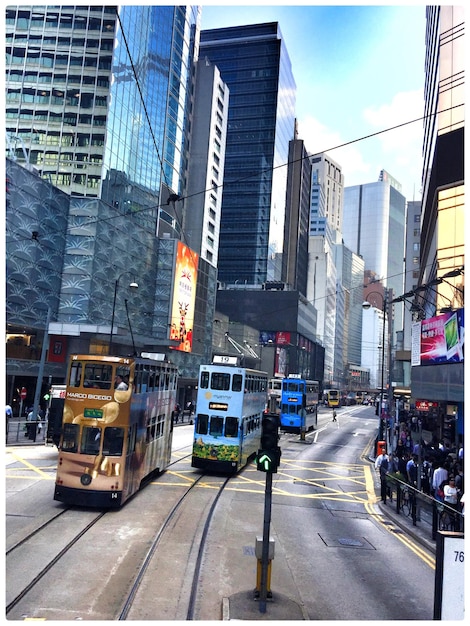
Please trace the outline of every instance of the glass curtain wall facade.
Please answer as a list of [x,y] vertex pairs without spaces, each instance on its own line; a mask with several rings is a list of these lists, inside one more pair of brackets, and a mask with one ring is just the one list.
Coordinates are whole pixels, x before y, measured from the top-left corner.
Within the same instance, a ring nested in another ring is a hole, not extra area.
[[162,183],[179,193],[185,165],[183,158],[188,100],[193,55],[197,53],[197,27],[200,10],[187,7],[155,6],[11,6],[6,9],[6,98],[7,134],[10,152],[20,163],[28,162],[44,178],[70,195],[101,198],[114,207],[126,213],[140,211],[142,219],[152,216],[154,225]]
[[222,78],[228,85],[230,92],[219,249],[219,280],[224,284],[259,285],[269,280],[280,280],[280,270],[273,270],[276,253],[282,252],[287,173],[287,168],[273,169],[288,162],[289,140],[293,139],[295,112],[295,84],[288,55],[277,23],[262,24],[202,31],[200,42],[200,59],[206,57],[219,67]]

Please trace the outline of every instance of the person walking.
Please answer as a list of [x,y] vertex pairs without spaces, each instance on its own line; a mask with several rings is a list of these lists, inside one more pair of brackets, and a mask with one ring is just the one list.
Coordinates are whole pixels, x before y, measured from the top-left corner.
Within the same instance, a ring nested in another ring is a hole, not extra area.
[[6,442],[8,442],[9,426],[10,420],[12,419],[13,415],[12,407],[8,404],[6,404]]
[[379,473],[381,489],[381,499],[384,504],[386,504],[387,486],[387,480],[386,480],[388,472],[389,472],[390,460],[385,448],[382,448],[381,454],[377,456],[375,463],[375,468]]
[[332,417],[332,421],[335,422],[337,422],[336,416],[336,412],[334,408],[333,410]]
[[442,501],[442,496],[438,493],[441,488],[441,484],[448,479],[448,471],[443,466],[442,462],[439,461],[436,468],[433,473],[432,484],[432,491],[435,499],[441,501]]
[[445,484],[443,488],[444,494],[444,504],[454,511],[452,515],[454,530],[458,531],[460,527],[458,512],[458,499],[459,493],[455,485],[455,480],[453,476],[450,476],[448,484]]

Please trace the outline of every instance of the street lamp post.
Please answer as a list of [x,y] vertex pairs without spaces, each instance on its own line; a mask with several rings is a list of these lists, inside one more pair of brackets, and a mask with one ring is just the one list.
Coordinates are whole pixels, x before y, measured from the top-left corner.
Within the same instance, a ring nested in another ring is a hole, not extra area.
[[[131,273],[126,271],[126,272],[121,273],[115,281],[115,282],[112,313],[110,334],[108,350],[109,355],[113,354],[112,353],[112,345],[113,331],[115,315],[116,303],[117,295],[119,284],[119,280],[126,274]],[[138,288],[138,284],[134,279],[129,285],[130,288],[134,290]],[[127,303],[126,305],[126,311],[127,309]]]
[[385,329],[385,325],[387,310],[387,302],[386,298],[387,290],[385,289],[383,294],[378,291],[369,292],[366,297],[366,301],[363,302],[362,307],[366,310],[370,308],[371,304],[367,299],[370,295],[377,294],[382,298],[382,350],[381,373],[380,403],[378,412],[379,418],[378,437],[378,441],[383,441],[384,433],[383,427],[385,426],[383,422],[386,416],[383,406],[384,391],[385,363],[385,340],[386,336]]

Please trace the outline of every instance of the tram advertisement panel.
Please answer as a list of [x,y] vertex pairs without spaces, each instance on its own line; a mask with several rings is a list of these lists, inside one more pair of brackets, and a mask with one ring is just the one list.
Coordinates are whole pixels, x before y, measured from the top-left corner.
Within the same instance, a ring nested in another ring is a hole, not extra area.
[[433,317],[413,325],[413,341],[414,347],[412,365],[430,365],[434,364],[462,362],[464,358],[464,309],[459,310]]
[[187,352],[192,352],[192,346],[197,279],[198,254],[182,243],[178,242],[175,268],[173,292],[173,298],[171,314],[170,339],[179,342],[175,349]]

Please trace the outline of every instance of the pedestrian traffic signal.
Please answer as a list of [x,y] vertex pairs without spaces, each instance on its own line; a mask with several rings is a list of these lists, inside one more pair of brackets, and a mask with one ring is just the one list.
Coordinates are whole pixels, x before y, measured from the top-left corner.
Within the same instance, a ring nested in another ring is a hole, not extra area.
[[279,416],[274,413],[269,413],[262,416],[261,436],[260,447],[264,450],[277,450],[279,438]]

